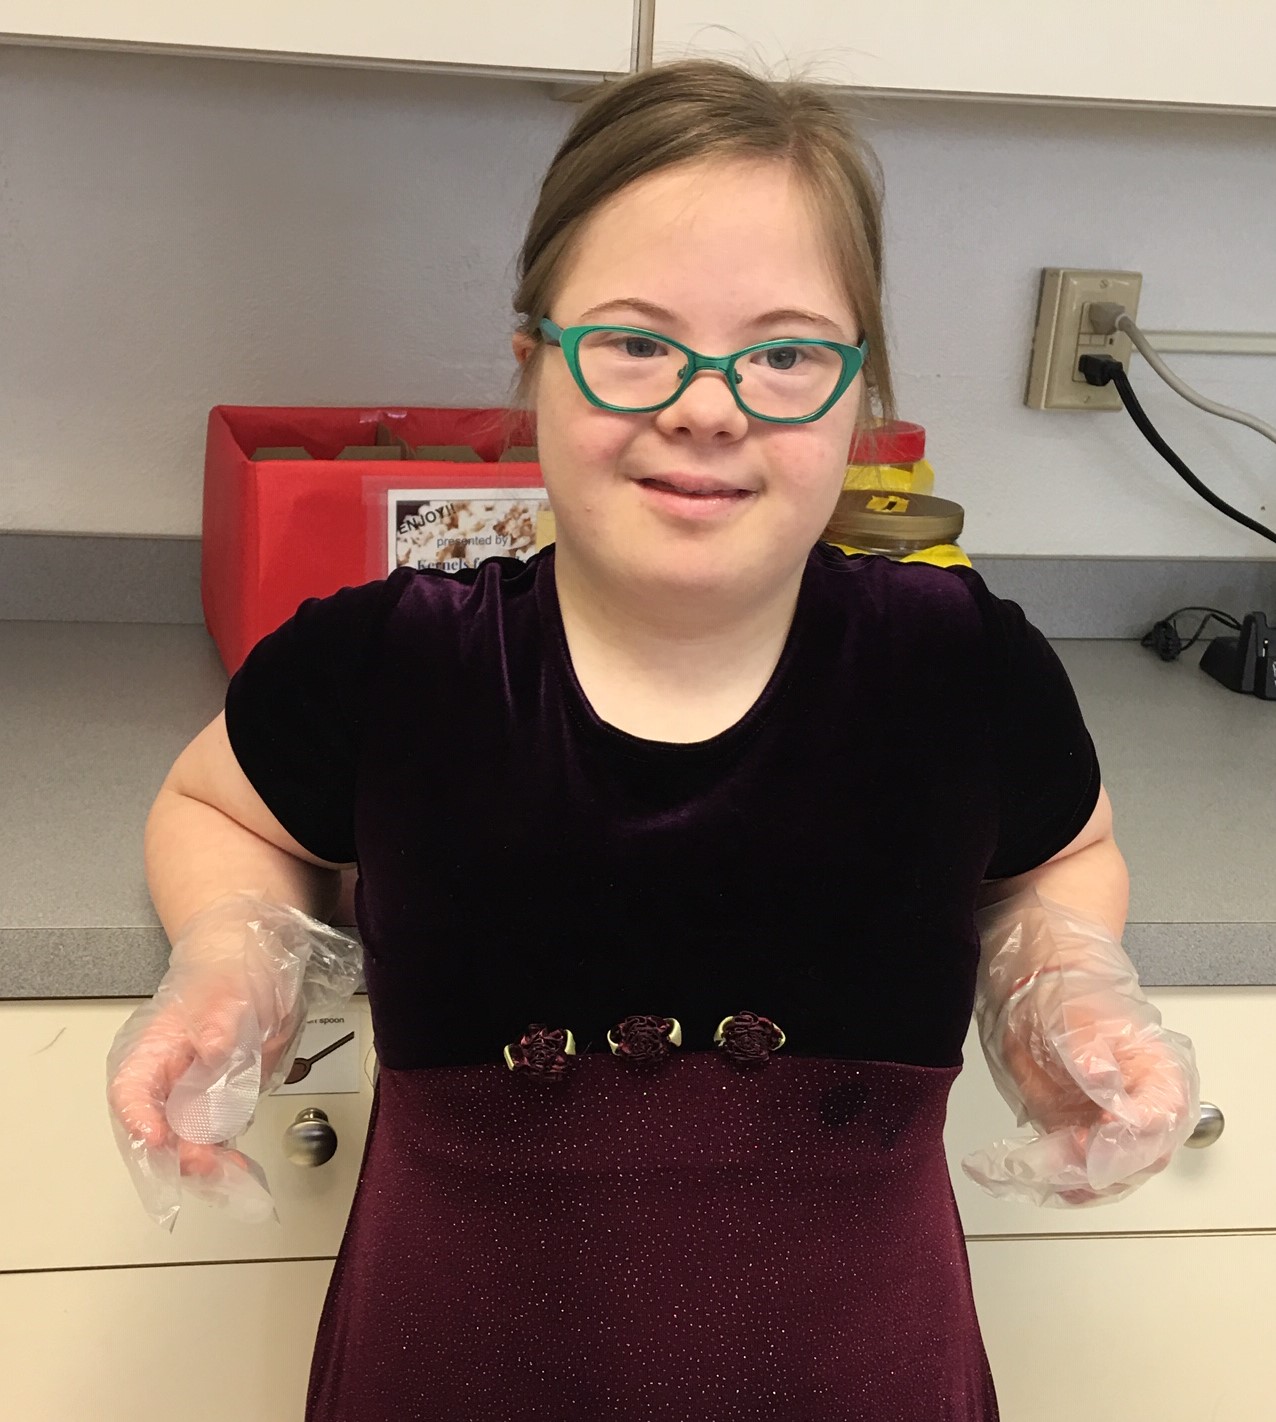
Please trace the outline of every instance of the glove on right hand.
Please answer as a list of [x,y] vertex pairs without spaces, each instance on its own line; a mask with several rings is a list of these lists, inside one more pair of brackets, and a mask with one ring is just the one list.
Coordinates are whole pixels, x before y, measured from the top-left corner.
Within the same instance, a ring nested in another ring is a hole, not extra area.
[[308,1016],[341,1009],[358,986],[363,958],[358,942],[290,906],[273,903],[257,892],[243,891],[223,897],[190,918],[174,940],[169,967],[152,1000],[138,1008],[118,1031],[107,1057],[107,1094],[115,1140],[148,1214],[171,1232],[179,1210],[182,1189],[248,1223],[278,1218],[264,1172],[258,1164],[230,1146],[251,1123],[258,1098],[286,1080]]

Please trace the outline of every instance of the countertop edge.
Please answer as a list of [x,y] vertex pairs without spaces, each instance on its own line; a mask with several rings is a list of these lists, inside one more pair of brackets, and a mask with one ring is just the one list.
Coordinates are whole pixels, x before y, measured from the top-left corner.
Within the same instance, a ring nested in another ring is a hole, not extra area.
[[[1238,615],[1268,605],[1276,560],[1251,557],[1200,557],[967,553],[996,595],[1018,602],[1033,623],[1049,638],[1137,640],[1156,621],[1178,606],[1199,605],[1219,607]],[[204,620],[200,589],[202,540],[199,536],[65,534],[0,530],[0,620],[201,624]]]
[[[168,966],[169,939],[160,926],[88,928],[56,927],[0,928],[0,1000],[11,1001],[121,998],[146,998],[153,995]],[[1129,923],[1123,942],[1144,987],[1276,987],[1276,923],[1217,923]],[[344,929],[358,940],[358,931]]]

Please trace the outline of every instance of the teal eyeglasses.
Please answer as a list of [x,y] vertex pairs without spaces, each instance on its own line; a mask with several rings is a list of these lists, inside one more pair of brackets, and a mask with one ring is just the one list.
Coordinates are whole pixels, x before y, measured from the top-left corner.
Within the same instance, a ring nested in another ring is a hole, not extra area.
[[822,339],[790,338],[767,341],[721,357],[703,355],[666,336],[648,330],[625,326],[583,325],[563,328],[544,317],[538,325],[548,344],[560,346],[574,380],[586,399],[599,408],[625,413],[647,413],[662,409],[678,400],[699,370],[721,371],[738,407],[748,416],[774,423],[807,423],[821,418],[843,395],[862,368],[868,352],[867,338],[857,346]]

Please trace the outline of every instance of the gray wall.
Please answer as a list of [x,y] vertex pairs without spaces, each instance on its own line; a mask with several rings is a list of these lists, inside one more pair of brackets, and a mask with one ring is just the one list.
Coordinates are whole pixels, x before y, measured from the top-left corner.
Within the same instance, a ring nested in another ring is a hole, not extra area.
[[[515,255],[540,177],[573,111],[534,83],[0,46],[0,530],[189,536],[199,533],[204,421],[212,403],[502,403],[513,370],[508,338]],[[1040,268],[1048,264],[1141,269],[1145,328],[1276,329],[1276,118],[920,101],[872,102],[864,119],[887,168],[890,314],[902,414],[928,426],[939,491],[967,507],[966,547],[974,554],[1268,558],[1272,546],[1208,508],[1150,451],[1124,415],[1041,414],[1021,405]],[[1276,510],[1276,447],[1180,403],[1136,358],[1133,378],[1153,418],[1221,496],[1268,523]],[[1269,357],[1176,356],[1175,367],[1210,396],[1276,419],[1276,366]]]

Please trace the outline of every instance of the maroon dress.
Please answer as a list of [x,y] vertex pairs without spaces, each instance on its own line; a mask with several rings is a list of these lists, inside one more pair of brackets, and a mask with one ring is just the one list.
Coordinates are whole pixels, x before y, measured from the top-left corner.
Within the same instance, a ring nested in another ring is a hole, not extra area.
[[1059,659],[1014,603],[993,597],[976,572],[856,556],[817,543],[808,560],[791,629],[773,676],[748,714],[718,737],[688,745],[641,740],[598,719],[573,674],[555,593],[552,546],[525,563],[501,557],[456,574],[408,570],[307,603],[254,649],[227,689],[227,731],[243,770],[284,826],[319,858],[360,864],[355,901],[380,1067],[360,1180],[317,1331],[306,1422],[478,1422],[527,1414],[654,1422],[706,1415],[813,1422],[994,1422],[998,1414],[942,1139],[948,1093],[961,1068],[979,951],[972,915],[979,882],[1035,868],[1076,836],[1097,803],[1100,768]]

